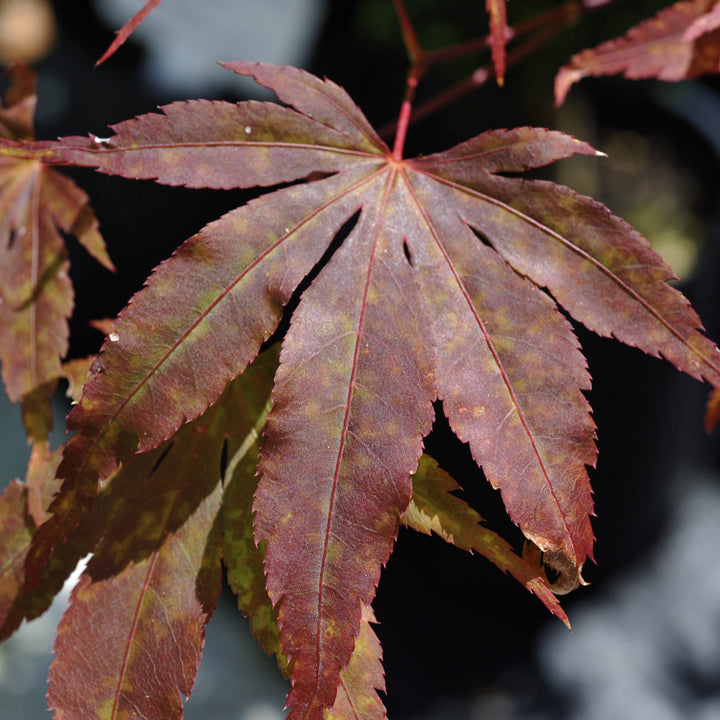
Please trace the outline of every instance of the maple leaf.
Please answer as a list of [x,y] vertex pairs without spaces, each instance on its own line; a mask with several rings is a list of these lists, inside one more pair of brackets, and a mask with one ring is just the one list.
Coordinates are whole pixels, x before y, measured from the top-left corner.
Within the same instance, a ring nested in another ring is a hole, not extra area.
[[632,28],[622,37],[605,42],[595,48],[585,50],[574,56],[558,73],[555,80],[555,98],[557,106],[562,104],[572,84],[587,76],[612,75],[622,73],[629,79],[655,78],[667,81],[678,81],[720,71],[720,4],[715,0],[681,0]]
[[0,156],[42,157],[42,162],[90,166],[107,173],[191,187],[288,186],[266,193],[208,225],[159,266],[116,321],[68,425],[77,432],[66,447],[58,475],[64,483],[33,543],[36,568],[62,549],[103,484],[134,454],[155,449],[217,401],[227,383],[244,371],[276,328],[299,285],[304,284],[284,337],[258,463],[259,477],[254,503],[255,541],[265,549],[266,590],[277,615],[280,647],[291,666],[290,718],[318,718],[336,702],[343,669],[349,665],[381,572],[413,494],[412,480],[439,399],[451,426],[500,493],[511,518],[540,549],[564,588],[580,583],[582,564],[592,555],[591,496],[587,468],[596,462],[594,429],[585,395],[591,382],[573,329],[557,305],[590,329],[667,359],[684,372],[720,387],[719,356],[684,297],[666,283],[673,272],[641,236],[599,204],[556,184],[515,175],[576,154],[595,155],[593,147],[561,133],[535,128],[488,131],[443,153],[405,160],[389,150],[342,88],[299,70],[254,63],[230,63],[227,67],[272,89],[284,104],[189,101],[113,126],[111,138],[65,138],[55,143],[0,143]]
[[506,43],[509,32],[507,24],[507,13],[506,0],[486,0],[486,9],[490,16],[490,37],[492,57],[498,84],[503,85],[506,66]]
[[[253,485],[235,471],[258,441],[256,425],[264,420],[260,412],[269,395],[277,352],[264,352],[249,370],[228,387],[221,398],[200,418],[184,426],[171,441],[147,453],[136,455],[111,478],[100,494],[89,519],[90,533],[99,539],[93,550],[93,557],[73,593],[70,607],[59,625],[55,649],[57,657],[50,670],[50,707],[76,718],[119,717],[129,712],[170,719],[182,717],[181,694],[189,697],[200,660],[205,626],[214,608],[221,584],[220,558],[222,546],[221,528],[232,536],[223,541],[234,553],[233,526],[221,512],[233,519],[251,506]],[[234,459],[227,471],[234,484],[251,488],[248,497],[224,493],[221,485],[222,455],[229,450]],[[239,592],[237,574],[252,575],[253,564],[243,565],[247,552],[229,556],[229,578],[234,591]],[[260,558],[259,577],[264,580]]]
[[[31,619],[38,616],[48,608],[60,586],[44,588],[33,595],[26,592],[24,562],[38,525],[30,509],[34,508],[36,517],[49,506],[51,498],[60,486],[55,477],[57,467],[61,458],[60,450],[52,452],[34,453],[28,468],[26,482],[12,481],[0,497],[0,640],[9,637],[17,628],[24,618]],[[30,497],[34,492],[35,498]]]
[[[61,372],[61,360],[68,348],[68,320],[73,307],[73,289],[68,275],[69,263],[62,233],[74,235],[90,254],[109,269],[113,269],[86,194],[69,179],[35,158],[3,157],[0,161],[0,340],[3,381],[12,402],[23,401],[23,418],[28,436],[35,442],[43,442],[52,425],[48,399]],[[25,66],[13,66],[9,71],[10,85],[4,106],[0,108],[0,136],[9,140],[30,140],[34,137],[33,116],[36,102],[34,73]]]

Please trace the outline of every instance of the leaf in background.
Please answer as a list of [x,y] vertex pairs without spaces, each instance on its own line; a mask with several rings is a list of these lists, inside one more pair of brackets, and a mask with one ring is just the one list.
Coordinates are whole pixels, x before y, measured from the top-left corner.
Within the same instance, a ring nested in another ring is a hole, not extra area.
[[[241,378],[230,386],[219,401],[200,418],[180,429],[172,440],[158,448],[132,458],[113,476],[99,496],[89,521],[98,540],[92,559],[72,597],[72,604],[60,624],[55,650],[58,656],[50,671],[50,707],[75,718],[140,716],[170,718],[182,718],[182,695],[189,696],[201,656],[205,626],[214,608],[221,585],[220,557],[222,548],[220,472],[227,432],[231,433],[230,448],[238,446],[237,437],[257,422],[256,407],[269,389],[275,360],[269,352]],[[265,393],[255,384],[264,379]]]
[[35,92],[36,74],[31,68],[23,64],[15,64],[6,70],[9,80],[9,86],[6,93],[4,105],[0,107],[0,137],[10,140],[34,140],[34,118],[37,101],[37,97]]
[[75,405],[79,401],[82,393],[82,389],[86,381],[95,358],[95,356],[87,357],[73,359],[62,364],[62,376],[68,383],[66,394]]
[[341,672],[340,684],[334,705],[325,712],[324,720],[385,720],[386,716],[385,708],[376,691],[385,692],[384,672],[382,666],[382,650],[378,639],[370,625],[376,621],[371,607],[363,605],[361,626],[350,662]]
[[267,654],[276,654],[282,673],[289,677],[286,659],[282,655],[277,617],[266,591],[264,565],[264,549],[258,547],[254,541],[252,503],[258,480],[256,471],[259,434],[266,421],[274,374],[278,361],[279,346],[274,346],[258,357],[251,367],[236,382],[236,417],[230,428],[228,451],[230,458],[226,472],[222,513],[225,561],[228,584],[237,596],[239,609],[249,617],[251,631]]
[[[0,636],[3,640],[16,628],[7,629],[7,619],[11,609],[16,600],[24,582],[23,562],[25,552],[35,530],[35,524],[27,511],[28,502],[26,488],[16,480],[9,484],[0,498],[0,528],[2,528],[2,541],[0,545],[0,618],[2,630]],[[19,617],[18,624],[23,619]]]
[[[50,670],[49,705],[60,715],[74,718],[159,717],[170,719],[183,717],[181,695],[190,696],[201,655],[205,626],[214,607],[221,585],[219,533],[213,530],[221,499],[221,486],[217,484],[212,493],[204,498],[179,528],[160,537],[156,549],[117,572],[113,566],[116,559],[110,550],[112,574],[106,572],[103,555],[95,555],[72,594],[71,604],[60,623],[54,650],[57,656]],[[176,496],[177,507],[196,502],[197,492],[189,482]],[[141,520],[145,519],[147,510],[134,505],[131,509]]]
[[706,403],[704,423],[706,431],[709,433],[713,431],[720,419],[720,390],[714,388],[709,394]]
[[427,455],[422,455],[417,472],[413,476],[413,498],[401,521],[405,526],[426,534],[436,533],[447,542],[469,552],[479,552],[504,572],[508,572],[541,600],[546,607],[569,627],[568,618],[547,583],[544,575],[515,553],[509,544],[495,533],[481,525],[482,519],[465,501],[451,494],[461,487]]
[[343,90],[300,70],[236,62],[229,67],[274,90],[288,108],[265,103],[176,103],[157,113],[119,124],[111,138],[72,138],[36,145],[1,144],[2,157],[38,154],[46,162],[88,165],[109,173],[195,187],[244,187],[298,182],[266,194],[205,227],[156,270],[116,322],[69,424],[78,432],[68,444],[58,475],[66,481],[35,541],[32,566],[39,567],[72,532],[102,483],[136,452],[154,449],[218,399],[226,383],[242,372],[277,326],[287,303],[312,270],[285,335],[259,461],[260,478],[254,501],[256,542],[264,544],[268,594],[277,609],[282,649],[292,666],[291,717],[318,720],[335,703],[342,670],[349,664],[362,621],[362,608],[369,605],[412,494],[411,478],[433,419],[432,402],[439,397],[451,426],[501,494],[508,512],[568,587],[581,581],[581,566],[592,553],[591,496],[586,466],[595,464],[594,428],[584,394],[591,383],[576,338],[555,302],[591,329],[666,358],[683,371],[720,387],[717,348],[700,334],[700,322],[683,296],[666,283],[673,273],[640,235],[597,203],[564,187],[514,176],[576,154],[596,155],[592,147],[560,133],[531,128],[486,132],[445,152],[412,160],[396,160]]
[[[36,442],[42,442],[43,428],[47,423],[49,397],[61,372],[60,361],[67,351],[68,319],[73,309],[73,293],[68,271],[67,251],[61,233],[73,234],[89,253],[109,269],[114,268],[108,257],[86,194],[70,180],[35,158],[1,157],[0,162],[0,355],[3,378],[8,395],[13,402],[24,400],[24,421],[29,437]],[[24,140],[33,138],[32,117],[35,105],[34,74],[28,68],[17,66],[10,69],[10,86],[4,107],[0,108],[0,133],[8,140]]]
[[127,40],[134,31],[145,19],[150,13],[154,9],[163,1],[161,0],[146,0],[145,5],[134,15],[127,22],[116,34],[117,36],[102,56],[96,63],[96,66],[101,64],[115,53]]
[[[24,562],[37,526],[29,511],[28,485],[14,481],[9,484],[0,498],[0,640],[4,640],[14,632],[24,618],[32,619],[47,610],[58,588],[42,587],[32,596],[25,591],[25,577]],[[55,473],[62,454],[59,450],[38,458],[29,465],[28,476],[33,475],[32,485],[38,496],[35,501],[39,503],[41,510],[47,508],[53,495],[59,488],[59,482],[55,480]]]
[[558,73],[555,80],[555,101],[558,106],[562,104],[571,86],[584,77],[622,74],[629,79],[655,78],[667,81],[678,81],[720,71],[720,5],[716,5],[717,0],[682,0],[659,12],[656,16],[633,27],[623,36],[577,54]]
[[53,495],[47,493],[48,485],[57,489],[54,479],[59,461],[59,453],[50,451],[49,443],[46,441],[33,444],[27,471],[25,484],[28,495],[28,511],[36,526],[40,526],[46,519],[46,510]]
[[486,0],[486,9],[490,16],[490,37],[493,62],[497,79],[499,85],[503,85],[506,66],[506,45],[508,34],[506,0]]

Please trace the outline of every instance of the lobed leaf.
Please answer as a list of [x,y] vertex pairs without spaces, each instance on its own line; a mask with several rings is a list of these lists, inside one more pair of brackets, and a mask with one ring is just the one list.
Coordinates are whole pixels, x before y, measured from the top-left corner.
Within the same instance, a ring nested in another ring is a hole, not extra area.
[[239,434],[238,419],[249,423],[247,399],[261,394],[252,384],[273,368],[272,356],[232,385],[202,417],[182,428],[170,442],[145,454],[136,455],[119,470],[101,492],[90,517],[91,533],[98,538],[91,561],[73,595],[72,603],[61,622],[55,650],[58,656],[50,671],[50,705],[58,711],[79,718],[116,718],[138,714],[150,717],[182,718],[182,695],[189,696],[200,660],[205,626],[213,610],[221,587],[221,468],[227,433]]
[[555,94],[556,106],[563,103],[571,86],[584,77],[622,74],[629,79],[655,78],[667,81],[675,81],[694,78],[706,73],[717,73],[720,69],[720,12],[715,0],[681,0],[632,28],[623,36],[577,54],[558,73],[555,80]]
[[[61,372],[60,363],[68,348],[68,319],[73,309],[73,294],[63,233],[75,235],[79,241],[95,258],[109,269],[113,269],[86,194],[70,180],[42,163],[37,157],[0,157],[0,339],[0,356],[3,379],[9,397],[13,402],[23,401],[23,419],[28,437],[34,442],[43,442],[52,424],[48,399]],[[34,73],[26,67],[17,66],[10,69],[10,83],[5,106],[0,108],[0,134],[7,142],[34,138],[33,115],[36,102]]]
[[487,166],[487,157],[503,160],[491,172],[516,172],[524,167],[535,167],[538,159],[526,139],[546,140],[546,148],[557,146],[558,158],[578,151],[589,155],[589,147],[561,134],[535,129],[490,132],[449,152],[417,161],[416,168],[438,176],[447,190],[437,190],[457,205],[464,220],[518,271],[549,291],[574,318],[599,335],[612,336],[651,355],[665,357],[681,371],[717,386],[720,382],[720,356],[714,344],[701,335],[701,322],[685,297],[667,282],[675,277],[670,267],[641,235],[599,203],[553,183],[503,177],[482,172],[470,175],[470,161],[480,154],[482,167]]
[[[302,181],[267,194],[211,223],[158,268],[115,323],[68,424],[78,432],[68,444],[57,476],[65,481],[29,551],[26,572],[31,579],[49,562],[62,565],[94,503],[98,484],[141,461],[132,454],[156,450],[177,433],[167,461],[192,421],[212,406],[228,412],[223,388],[244,370],[277,327],[294,292],[305,285],[284,338],[261,449],[254,503],[256,553],[248,534],[252,434],[241,411],[227,448],[233,464],[223,520],[231,549],[247,555],[246,573],[230,561],[231,579],[267,650],[279,649],[291,666],[290,719],[315,720],[344,700],[350,677],[379,688],[379,656],[366,641],[363,618],[412,497],[412,480],[438,397],[451,425],[500,492],[510,515],[560,575],[558,590],[579,584],[583,562],[592,555],[591,496],[586,466],[596,463],[594,429],[585,395],[591,384],[575,335],[556,303],[591,329],[666,358],[687,373],[720,387],[720,370],[714,345],[701,335],[699,320],[681,294],[666,284],[671,271],[640,235],[597,203],[551,183],[512,176],[576,154],[597,154],[590,146],[562,134],[534,128],[486,132],[445,152],[409,161],[393,158],[343,90],[302,71],[259,64],[235,63],[229,67],[272,88],[290,109],[262,103],[183,103],[117,126],[112,139],[65,139],[56,144],[2,145],[0,156],[95,166],[101,171],[180,184],[222,187]],[[513,556],[466,511],[459,509],[459,542],[476,544],[560,612],[542,580],[541,568]],[[439,527],[449,496],[440,480],[435,494],[415,521],[423,531]],[[87,580],[77,599],[79,617],[98,603]],[[261,591],[259,561],[263,553],[268,596]],[[351,669],[356,649],[362,670]],[[383,714],[373,702],[367,712]]]
[[[434,297],[441,311],[436,314],[428,337],[446,350],[438,360],[438,395],[443,401],[443,409],[456,435],[469,444],[472,454],[494,487],[501,489],[503,501],[510,515],[527,537],[548,553],[548,561],[570,582],[581,583],[580,572],[586,557],[591,556],[593,535],[589,520],[592,508],[589,480],[585,466],[595,464],[594,428],[582,390],[590,390],[590,378],[572,330],[548,297],[518,276],[458,221],[450,224],[431,213],[428,219],[444,238],[441,252],[426,261],[425,294]],[[472,266],[465,261],[472,254],[476,257]]]
[[104,173],[135,179],[152,179],[165,185],[223,189],[268,186],[300,179],[314,173],[327,173],[350,169],[356,163],[362,164],[381,155],[385,148],[374,134],[369,138],[347,133],[345,121],[338,128],[274,103],[251,101],[239,103],[199,100],[172,103],[161,108],[163,114],[148,114],[111,126],[112,136],[103,139],[96,136],[63,138],[50,148],[45,144],[36,146],[47,162],[92,167]]
[[68,427],[79,431],[68,444],[58,473],[66,482],[50,510],[54,515],[37,536],[31,566],[41,566],[54,546],[69,536],[79,521],[80,512],[94,501],[97,483],[111,475],[121,461],[137,451],[147,451],[171,436],[183,422],[196,418],[219,396],[227,382],[242,372],[280,322],[283,307],[298,284],[326,250],[334,232],[356,208],[343,201],[330,202],[356,179],[350,172],[308,185],[279,190],[225,215],[189,240],[167,261],[158,268],[118,318],[103,347],[93,375],[86,381],[82,401],[70,412]]

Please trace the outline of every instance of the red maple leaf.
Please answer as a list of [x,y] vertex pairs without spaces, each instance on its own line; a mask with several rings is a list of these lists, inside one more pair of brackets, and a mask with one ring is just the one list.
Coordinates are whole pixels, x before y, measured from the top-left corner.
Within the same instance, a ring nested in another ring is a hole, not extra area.
[[[42,162],[90,166],[107,173],[191,187],[225,188],[281,185],[208,225],[159,266],[116,321],[68,424],[76,433],[66,447],[58,475],[65,483],[35,537],[27,566],[32,575],[72,546],[85,513],[92,521],[98,488],[108,492],[133,460],[176,439],[164,462],[181,442],[179,433],[208,432],[207,412],[227,412],[225,387],[244,372],[290,311],[261,445],[254,502],[254,539],[264,553],[267,598],[260,584],[257,555],[241,567],[253,568],[247,587],[237,565],[231,579],[246,613],[264,613],[265,647],[282,652],[291,667],[290,717],[319,719],[328,708],[340,708],[355,682],[379,688],[379,654],[368,634],[366,614],[402,521],[480,551],[520,579],[560,615],[537,563],[524,561],[480,528],[477,517],[465,509],[446,512],[449,488],[442,476],[423,465],[413,481],[438,399],[454,433],[466,443],[526,537],[538,546],[564,589],[580,583],[583,563],[592,555],[591,494],[587,468],[596,462],[595,432],[585,397],[591,381],[573,329],[558,306],[590,329],[665,358],[686,373],[720,387],[719,351],[701,333],[699,319],[681,294],[667,283],[673,272],[640,235],[598,203],[557,184],[521,177],[522,173],[577,154],[594,155],[593,147],[561,133],[535,128],[490,131],[435,155],[406,160],[391,152],[342,88],[297,69],[235,62],[227,67],[272,89],[284,104],[189,101],[116,125],[110,138],[66,138],[54,143],[1,143],[0,156],[37,156]],[[248,487],[237,486],[222,513],[232,546],[247,545]],[[83,584],[75,601],[89,612],[95,600]],[[71,707],[63,692],[53,692],[55,707]],[[70,617],[62,627],[81,627]],[[210,462],[217,464],[217,439]]]
[[[65,243],[61,233],[72,234],[105,267],[113,269],[87,195],[69,179],[35,157],[5,157],[0,158],[0,340],[0,357],[5,388],[12,401],[28,400],[35,411],[24,417],[30,436],[36,440],[43,440],[42,430],[33,431],[40,411],[31,395],[53,384],[61,375],[61,360],[67,351],[68,329],[67,322],[73,307],[73,289],[68,275],[69,265]],[[0,136],[8,140],[33,140],[33,118],[36,101],[34,73],[22,65],[9,69],[10,83],[5,106],[0,108]]]
[[693,78],[708,73],[717,73],[720,69],[720,6],[716,0],[682,0],[632,28],[623,36],[577,54],[558,72],[555,82],[555,98],[557,106],[562,104],[571,86],[583,77],[621,74],[630,79],[656,78],[667,82]]

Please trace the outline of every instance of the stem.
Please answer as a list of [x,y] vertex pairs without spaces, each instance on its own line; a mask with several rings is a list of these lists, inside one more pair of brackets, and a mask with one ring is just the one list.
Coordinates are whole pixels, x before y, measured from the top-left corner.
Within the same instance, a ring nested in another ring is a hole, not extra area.
[[418,106],[408,119],[408,125],[416,123],[442,109],[453,102],[463,97],[484,84],[494,76],[494,69],[491,64],[477,69],[470,77],[461,81]]
[[401,162],[407,132],[412,114],[412,103],[419,81],[419,77],[420,73],[416,65],[409,71],[408,75],[405,94],[398,119],[392,156],[395,162]]
[[[487,37],[480,38],[437,51],[425,52],[421,47],[404,4],[404,0],[393,0],[401,26],[405,44],[411,64],[408,76],[405,95],[398,120],[380,129],[380,136],[387,139],[395,131],[395,143],[393,151],[393,160],[400,161],[409,126],[443,108],[452,102],[468,94],[495,76],[492,64],[478,68],[472,75],[420,105],[413,111],[412,103],[419,80],[431,66],[485,50],[489,45]],[[511,29],[510,40],[518,43],[507,55],[507,68],[515,65],[550,41],[569,24],[576,22],[582,14],[621,0],[567,0],[560,6],[549,10],[522,23]],[[523,42],[516,42],[522,38],[528,38]]]
[[412,110],[412,103],[420,78],[427,69],[427,55],[421,46],[403,0],[393,0],[395,9],[399,20],[405,45],[410,62],[410,67],[407,78],[405,93],[396,125],[395,141],[392,156],[395,162],[401,162],[406,137]]
[[405,46],[412,66],[421,63],[425,53],[421,47],[418,38],[404,4],[404,0],[393,0],[394,5],[400,24]]

